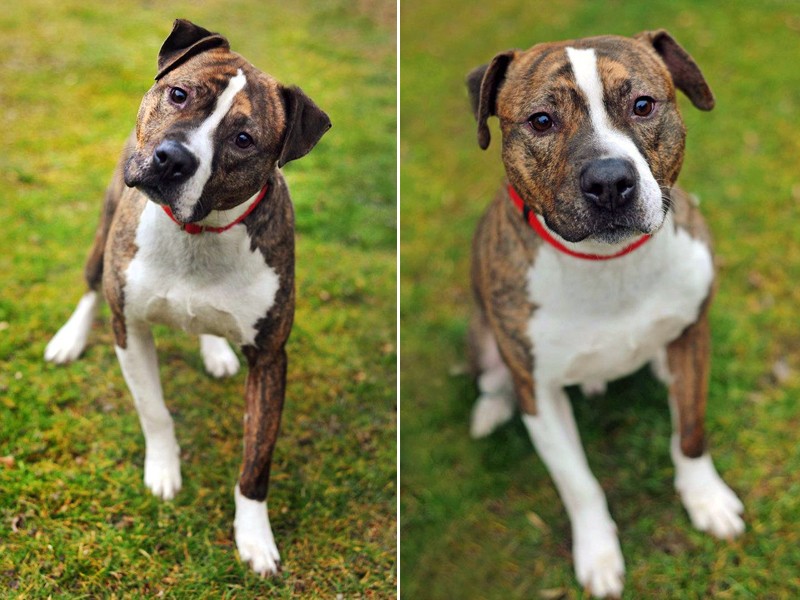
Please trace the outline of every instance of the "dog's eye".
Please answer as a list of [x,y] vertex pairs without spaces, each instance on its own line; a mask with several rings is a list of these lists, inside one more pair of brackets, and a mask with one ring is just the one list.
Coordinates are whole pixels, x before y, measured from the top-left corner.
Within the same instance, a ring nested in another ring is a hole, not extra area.
[[242,149],[245,149],[253,145],[253,140],[251,136],[244,132],[240,132],[236,137],[234,141],[237,146]]
[[633,111],[636,116],[643,117],[649,116],[655,110],[655,101],[652,97],[644,96],[636,99],[633,106]]
[[171,87],[169,93],[169,97],[172,102],[176,104],[181,105],[185,103],[188,98],[188,93],[184,90],[180,88],[176,87]]
[[552,128],[554,124],[552,117],[548,114],[543,112],[533,114],[528,120],[528,123],[535,131],[542,132],[546,131]]

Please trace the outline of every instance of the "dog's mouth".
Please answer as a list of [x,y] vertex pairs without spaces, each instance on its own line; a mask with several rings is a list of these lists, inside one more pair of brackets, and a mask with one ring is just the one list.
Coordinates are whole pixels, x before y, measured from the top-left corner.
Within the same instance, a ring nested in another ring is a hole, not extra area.
[[191,213],[187,216],[183,207],[187,204],[180,202],[180,191],[165,189],[157,185],[139,184],[134,186],[149,198],[153,202],[163,207],[168,207],[174,219],[182,224],[196,223],[206,218],[212,210],[211,207],[206,207],[202,198],[191,204]]
[[[175,220],[183,224],[195,223],[206,218],[211,211],[211,207],[206,207],[202,197],[188,202],[184,197],[186,177],[165,177],[154,164],[152,160],[146,160],[144,164],[135,157],[131,157],[125,167],[124,178],[125,184],[129,187],[135,187],[149,199],[158,205],[169,208]],[[187,207],[191,212],[187,215]]]
[[643,219],[627,217],[621,217],[605,219],[594,219],[581,223],[578,219],[565,222],[553,222],[545,216],[545,223],[550,229],[569,242],[576,243],[587,241],[592,241],[610,245],[616,245],[646,234],[652,234],[658,227],[646,224]]
[[627,225],[621,225],[613,224],[605,228],[594,232],[584,238],[611,245],[616,245],[628,241],[633,238],[651,232],[642,228],[634,227]]

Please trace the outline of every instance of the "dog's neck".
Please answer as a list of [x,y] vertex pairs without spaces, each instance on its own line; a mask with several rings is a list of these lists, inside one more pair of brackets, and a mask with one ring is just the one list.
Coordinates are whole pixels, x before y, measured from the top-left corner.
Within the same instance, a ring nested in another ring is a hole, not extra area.
[[631,243],[620,249],[607,254],[603,253],[585,253],[569,247],[555,236],[539,219],[535,212],[527,206],[511,184],[507,184],[507,190],[510,198],[522,215],[524,219],[537,234],[546,242],[559,251],[570,256],[584,260],[597,261],[615,259],[633,252],[647,242],[653,236],[650,234],[644,234]]
[[244,220],[258,205],[266,195],[269,186],[268,182],[259,192],[244,202],[228,210],[213,211],[199,223],[183,223],[175,218],[170,208],[166,205],[162,205],[162,208],[172,221],[176,223],[185,232],[192,235],[208,232],[217,233],[223,233]]

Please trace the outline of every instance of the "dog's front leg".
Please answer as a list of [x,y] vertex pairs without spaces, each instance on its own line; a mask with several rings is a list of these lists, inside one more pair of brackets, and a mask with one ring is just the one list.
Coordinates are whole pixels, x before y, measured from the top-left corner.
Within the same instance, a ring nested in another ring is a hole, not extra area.
[[164,402],[158,368],[156,349],[149,326],[143,323],[127,323],[126,347],[115,346],[124,377],[133,397],[147,445],[144,472],[144,482],[153,494],[167,500],[172,499],[181,487],[180,458],[180,449],[175,438],[173,422]]
[[577,578],[593,595],[599,597],[620,596],[623,588],[624,562],[616,532],[616,526],[609,513],[604,493],[589,468],[581,443],[569,400],[563,389],[555,385],[536,385],[536,415],[524,414],[523,420],[539,455],[550,473],[563,501],[571,522],[573,538],[573,555]]
[[744,505],[718,474],[705,445],[704,422],[709,372],[710,336],[707,314],[704,310],[697,322],[686,329],[679,338],[668,345],[667,352],[669,396],[673,425],[673,434],[671,440],[671,453],[675,468],[675,486],[694,526],[701,531],[707,531],[720,538],[732,538],[744,532],[745,525],[740,516]]
[[271,459],[278,433],[284,399],[287,359],[283,346],[274,353],[265,353],[247,346],[244,350],[249,366],[245,395],[246,409],[244,428],[244,458],[238,485],[235,490],[236,513],[234,522],[235,538],[241,560],[249,563],[255,572],[262,576],[276,573],[280,566],[280,558],[269,521],[267,503]]

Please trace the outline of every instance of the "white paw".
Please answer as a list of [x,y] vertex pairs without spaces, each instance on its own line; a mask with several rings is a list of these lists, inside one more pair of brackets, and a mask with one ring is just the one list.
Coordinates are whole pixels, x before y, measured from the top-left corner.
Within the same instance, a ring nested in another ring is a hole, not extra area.
[[50,341],[45,350],[44,357],[46,361],[58,364],[63,364],[73,361],[78,358],[85,348],[88,337],[95,315],[98,299],[97,292],[89,291],[82,297],[71,316]]
[[736,495],[724,482],[717,473],[709,455],[706,454],[696,459],[681,458],[685,463],[677,470],[675,484],[694,527],[722,539],[733,539],[744,532],[745,524],[741,516],[744,510],[743,504]]
[[478,399],[473,408],[471,418],[470,435],[475,439],[481,438],[490,434],[498,427],[509,420],[514,414],[515,409],[513,400],[504,394],[488,394],[484,393]]
[[718,474],[708,453],[696,458],[688,458],[682,454],[678,437],[674,434],[671,439],[671,453],[675,468],[675,486],[695,528],[709,533],[721,539],[732,539],[745,531],[745,524],[741,516],[744,510],[743,504],[736,495],[725,483]]
[[613,521],[607,521],[604,525],[596,521],[573,528],[574,543],[573,550],[576,574],[578,580],[592,596],[603,598],[608,597],[618,598],[622,595],[625,566]]
[[165,500],[172,500],[181,488],[182,483],[180,467],[179,449],[176,444],[173,450],[157,452],[147,451],[144,469],[144,482],[154,495]]
[[581,384],[580,388],[584,396],[588,398],[593,397],[600,396],[606,393],[607,389],[607,382],[602,380],[591,380]]
[[237,484],[235,491],[235,498],[236,510],[234,524],[235,539],[240,558],[244,562],[249,564],[255,573],[263,577],[276,574],[280,568],[280,556],[271,529],[268,517],[266,501],[259,501],[248,499],[242,495]]
[[231,376],[238,372],[240,365],[238,358],[226,340],[223,338],[211,335],[201,335],[200,339],[201,351],[206,371],[214,377],[219,378]]

